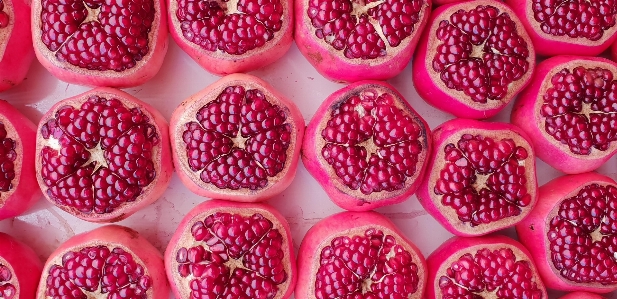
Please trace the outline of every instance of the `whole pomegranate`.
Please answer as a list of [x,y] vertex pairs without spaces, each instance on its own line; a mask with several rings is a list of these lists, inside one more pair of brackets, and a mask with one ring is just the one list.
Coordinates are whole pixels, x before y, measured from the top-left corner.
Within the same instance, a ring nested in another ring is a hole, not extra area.
[[296,105],[264,81],[254,76],[242,74],[233,74],[223,78],[182,102],[174,112],[171,119],[171,137],[174,163],[181,181],[192,191],[199,195],[214,198],[248,202],[264,200],[281,192],[288,187],[295,176],[304,130],[304,120]]
[[523,1],[517,0],[505,0],[507,4],[511,6],[513,10],[518,16],[527,30],[539,55],[550,56],[567,54],[576,55],[596,56],[606,50],[616,38],[617,2],[604,0],[562,0],[556,1],[534,0]]
[[441,110],[463,118],[482,119],[492,117],[502,110],[529,81],[533,72],[535,63],[535,54],[533,45],[521,22],[509,7],[499,1],[484,0],[454,3],[441,6],[433,11],[429,24],[424,32],[413,62],[413,83],[419,95],[429,104]]
[[165,277],[165,271],[162,257],[159,251],[137,232],[129,228],[116,225],[109,225],[70,238],[52,253],[45,264],[37,293],[37,299],[95,298],[119,299],[123,298],[144,299],[169,299],[169,286]]
[[[388,218],[374,212],[344,212],[323,219],[312,227],[303,239],[299,250],[298,263],[299,275],[295,293],[295,299],[375,298],[399,298],[418,299],[423,298],[424,290],[427,283],[427,272],[425,260],[418,248],[403,236]],[[430,279],[427,284],[433,284]]]
[[34,251],[29,247],[7,234],[0,232],[0,298],[7,299],[32,299],[36,298],[36,292],[42,270],[42,263]]
[[591,171],[601,166],[617,152],[617,129],[615,125],[617,119],[617,63],[601,58],[570,56],[558,56],[546,60],[538,65],[531,84],[522,92],[516,102],[511,115],[511,122],[517,125],[526,132],[534,144],[538,157],[551,166],[565,173],[573,174]]
[[428,171],[418,191],[417,195],[423,207],[451,233],[461,236],[473,236],[482,235],[512,226],[527,216],[536,204],[537,196],[537,187],[534,151],[525,134],[512,124],[483,122],[475,120],[456,119],[444,123],[433,131],[433,150],[430,156]]
[[582,292],[573,292],[558,298],[561,299],[607,299],[604,297],[594,293]]
[[330,80],[352,82],[369,79],[386,80],[399,74],[410,61],[416,45],[430,13],[431,0],[377,0],[373,1],[331,0],[297,0],[295,4],[295,40],[300,51],[317,70],[321,74]]
[[610,178],[593,172],[582,174],[568,175],[557,178],[539,188],[539,197],[537,207],[522,221],[515,226],[520,240],[533,254],[534,260],[547,287],[558,290],[571,291],[586,291],[600,293],[612,292],[617,289],[617,183]]
[[172,237],[165,254],[165,262],[168,278],[175,296],[179,299],[219,298],[262,299],[285,299],[291,296],[296,282],[296,263],[289,226],[284,217],[271,207],[264,204],[248,203],[236,203],[219,200],[211,200],[197,206],[186,215]]
[[22,82],[24,79],[34,58],[34,52],[32,44],[32,38],[29,25],[24,24],[30,24],[30,2],[21,0],[0,0],[0,92],[8,89]]
[[517,298],[544,299],[548,298],[544,285],[530,257],[530,253],[519,243],[505,236],[492,235],[486,236],[469,238],[461,237],[454,237],[447,241],[438,248],[427,258],[428,276],[428,281],[432,282],[427,289],[427,299],[472,298]]
[[314,178],[319,182],[333,201],[342,208],[355,211],[364,211],[404,201],[416,191],[425,170],[431,146],[430,128],[427,124],[400,94],[389,84],[377,81],[363,81],[354,83],[335,92],[324,101],[308,125],[303,145],[302,156],[303,164]]
[[121,220],[153,202],[164,192],[170,180],[173,169],[169,145],[168,126],[162,115],[151,106],[124,92],[109,88],[98,88],[58,102],[42,117],[38,128],[36,150],[36,172],[38,182],[46,198],[52,203],[68,213],[85,220],[95,222],[113,222]]
[[60,79],[69,83],[92,86],[128,87],[140,85],[152,78],[157,73],[161,66],[168,47],[168,34],[165,3],[161,0],[33,0],[32,5],[32,33],[35,52],[39,61],[47,70]]

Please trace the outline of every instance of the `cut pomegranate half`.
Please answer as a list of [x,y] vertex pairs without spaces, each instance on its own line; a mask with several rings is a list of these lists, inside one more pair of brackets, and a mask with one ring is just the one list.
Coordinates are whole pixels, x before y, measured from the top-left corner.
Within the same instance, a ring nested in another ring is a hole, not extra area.
[[0,298],[7,299],[32,299],[36,298],[37,287],[42,270],[42,263],[36,254],[31,248],[10,236],[0,232]]
[[415,192],[425,170],[427,158],[430,152],[431,143],[429,126],[413,109],[400,93],[387,83],[375,81],[362,81],[350,85],[335,92],[324,101],[307,127],[302,153],[303,163],[312,176],[317,180],[336,204],[347,210],[364,211],[404,201]]
[[522,221],[516,227],[520,241],[532,252],[543,280],[549,288],[560,290],[605,293],[617,290],[617,183],[610,178],[593,172],[582,174],[568,175],[557,178],[540,187],[537,207]]
[[285,299],[291,296],[296,282],[296,263],[290,230],[287,222],[284,217],[271,207],[264,204],[248,203],[236,203],[219,200],[211,200],[197,206],[187,214],[172,237],[165,254],[165,260],[168,278],[177,299],[219,298],[259,299]]
[[428,172],[416,194],[424,208],[450,232],[460,236],[474,236],[487,234],[516,224],[528,215],[537,202],[537,187],[534,151],[524,132],[511,124],[501,123],[488,123],[474,120],[457,119],[446,122],[433,131],[434,147],[430,159]]
[[427,299],[474,298],[517,298],[544,299],[548,298],[544,285],[530,257],[530,253],[519,243],[505,236],[492,235],[472,238],[454,237],[447,241],[438,248],[427,258],[428,274],[428,279],[431,283],[427,289]]
[[298,261],[299,275],[295,293],[295,299],[377,298],[397,298],[418,299],[423,298],[424,290],[427,283],[427,272],[425,260],[418,248],[401,234],[390,220],[376,212],[344,212],[322,219],[309,230],[302,241],[299,251]]
[[164,192],[170,180],[173,169],[169,145],[168,126],[162,115],[151,106],[124,92],[109,88],[99,88],[62,101],[53,106],[43,117],[39,123],[36,148],[36,170],[38,182],[50,202],[67,212],[84,220],[95,222],[111,222],[120,221],[153,202]]
[[561,299],[608,299],[600,295],[594,293],[584,292],[573,292],[558,298]]
[[295,176],[304,130],[304,120],[296,105],[258,77],[242,74],[233,74],[223,78],[181,103],[171,117],[171,134],[174,164],[182,181],[190,190],[199,195],[214,198],[248,202],[264,200],[281,192],[288,187]]
[[32,44],[32,37],[29,25],[30,23],[30,2],[19,0],[0,0],[0,92],[8,89],[22,82],[24,79],[34,58],[34,52]]

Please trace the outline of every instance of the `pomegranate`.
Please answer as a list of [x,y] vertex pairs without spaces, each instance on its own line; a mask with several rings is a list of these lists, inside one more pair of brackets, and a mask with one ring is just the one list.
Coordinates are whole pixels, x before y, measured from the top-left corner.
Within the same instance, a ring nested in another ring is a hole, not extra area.
[[614,124],[617,120],[617,106],[617,64],[603,58],[560,56],[548,59],[539,64],[531,84],[519,95],[511,115],[511,122],[517,125],[527,133],[536,148],[538,157],[556,169],[569,174],[587,172],[598,168],[617,152],[617,131]]
[[40,63],[55,76],[64,81],[76,84],[92,86],[129,87],[140,85],[152,78],[161,67],[168,45],[167,37],[168,33],[165,3],[161,0],[34,0],[32,7],[32,33],[35,52]]
[[547,287],[558,290],[571,291],[585,291],[603,293],[617,290],[617,228],[617,183],[610,178],[593,172],[582,174],[568,175],[557,178],[539,188],[539,197],[537,207],[522,221],[515,226],[520,240],[533,254],[534,260]]
[[574,292],[563,296],[558,299],[607,299],[604,297],[594,293],[582,292]]
[[461,237],[454,237],[447,241],[438,248],[427,258],[428,274],[428,281],[432,282],[427,289],[427,299],[444,298],[517,298],[542,299],[548,298],[544,285],[535,266],[532,262],[530,253],[519,243],[505,236],[493,235],[469,238]]
[[35,161],[34,159],[35,153],[36,126],[32,122],[6,101],[0,100],[0,220],[17,216],[23,213],[31,207],[41,196],[40,188],[36,188]]
[[45,264],[37,292],[37,299],[84,298],[99,298],[118,299],[123,298],[146,299],[169,299],[169,287],[165,278],[165,272],[163,260],[159,251],[137,232],[127,227],[115,225],[109,225],[72,237],[53,252]]
[[63,210],[84,220],[95,222],[113,222],[121,220],[153,202],[164,192],[170,180],[173,169],[169,145],[168,126],[163,117],[151,106],[124,92],[109,88],[99,88],[61,101],[52,107],[41,119],[38,129],[36,149],[36,172],[38,182],[48,200]]
[[304,165],[310,173],[321,185],[333,201],[342,208],[355,211],[364,211],[404,201],[415,192],[426,168],[426,160],[431,148],[430,128],[425,121],[391,85],[377,81],[360,81],[343,88],[330,95],[321,105],[308,126],[303,144],[302,157]]
[[0,92],[8,89],[22,82],[25,77],[34,58],[34,51],[32,45],[31,31],[28,25],[24,26],[22,24],[30,24],[30,2],[21,0],[0,0]]
[[527,216],[533,208],[537,200],[537,187],[534,151],[525,134],[519,129],[511,124],[482,122],[475,120],[456,119],[446,122],[433,131],[434,149],[430,157],[428,172],[424,178],[417,195],[423,207],[451,233],[461,236],[475,236],[482,235],[512,226]]
[[296,281],[296,269],[292,238],[288,224],[284,217],[271,207],[264,204],[250,203],[237,203],[219,200],[210,200],[197,206],[186,215],[172,237],[165,254],[165,262],[168,278],[175,296],[180,299],[198,298],[283,299],[291,297]]
[[295,293],[295,299],[373,298],[399,298],[418,299],[423,298],[424,290],[427,283],[427,273],[425,260],[418,248],[401,234],[389,219],[375,212],[343,212],[321,220],[309,230],[302,241],[299,251],[298,262],[299,275]]
[[168,5],[169,9],[168,13],[171,35],[179,46],[204,68],[210,72],[220,75],[224,75],[240,72],[246,72],[263,67],[281,58],[291,46],[293,38],[293,0],[234,0],[230,1],[200,0],[169,0]]
[[171,137],[174,163],[181,181],[192,191],[199,195],[214,198],[249,202],[260,201],[278,194],[288,187],[295,176],[304,128],[304,121],[300,112],[293,102],[289,100],[264,81],[256,77],[243,74],[232,74],[223,78],[182,102],[172,115],[171,124]]
[[434,10],[413,62],[413,82],[418,93],[426,102],[435,107],[458,117],[480,119],[492,117],[505,107],[530,80],[535,64],[535,52],[531,41],[520,21],[510,8],[498,1],[486,0],[478,0],[443,5]]
[[386,80],[399,74],[409,62],[430,13],[431,0],[377,0],[373,1],[329,0],[295,0],[295,40],[300,51],[317,70],[321,74],[330,80],[350,82],[369,79]]
[[10,236],[0,232],[0,298],[7,299],[34,299],[36,296],[37,285],[42,271],[42,264],[35,252],[31,248]]
[[551,56],[567,54],[576,55],[595,56],[607,49],[616,38],[617,2],[602,0],[563,0],[555,1],[533,0],[528,1],[512,0],[505,0],[507,4],[511,6],[513,10],[518,16],[527,30],[539,55]]

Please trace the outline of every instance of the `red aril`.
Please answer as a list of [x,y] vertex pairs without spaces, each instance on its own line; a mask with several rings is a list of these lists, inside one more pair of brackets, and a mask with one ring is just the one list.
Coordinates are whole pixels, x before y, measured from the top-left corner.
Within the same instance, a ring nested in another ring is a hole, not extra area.
[[431,0],[379,0],[373,1],[297,0],[295,4],[295,40],[300,51],[319,73],[331,80],[338,81],[353,82],[366,79],[385,80],[398,75],[410,61],[416,45],[430,13]]
[[527,216],[535,205],[537,198],[537,187],[534,151],[525,134],[515,126],[505,123],[492,123],[473,120],[456,119],[444,123],[433,131],[433,149],[428,164],[430,165],[417,194],[418,198],[425,209],[451,233],[461,236],[473,236],[482,235],[512,226]]
[[236,203],[219,200],[211,200],[197,206],[186,215],[172,237],[165,254],[165,262],[168,278],[175,296],[180,299],[220,298],[259,299],[285,299],[291,296],[296,282],[296,263],[290,230],[287,222],[284,217],[271,207],[264,204],[248,203]]
[[8,89],[22,82],[25,77],[34,58],[34,53],[32,45],[32,38],[30,28],[30,2],[22,0],[0,0],[0,92]]
[[170,180],[173,169],[168,133],[168,124],[159,112],[149,105],[124,92],[109,88],[98,88],[61,101],[55,105],[42,117],[38,128],[36,150],[36,168],[37,180],[46,198],[53,204],[65,211],[81,219],[94,222],[111,222],[120,221],[153,202],[164,192]]
[[293,0],[235,0],[229,1],[169,0],[168,5],[169,9],[168,13],[171,35],[179,46],[200,65],[210,72],[220,75],[248,72],[270,64],[282,57],[291,46],[293,38]]
[[438,7],[432,14],[427,27],[424,32],[413,62],[413,83],[418,93],[426,102],[435,107],[458,117],[480,119],[492,117],[502,110],[529,81],[533,72],[535,63],[535,52],[531,41],[522,24],[509,7],[499,1],[485,0],[454,3]]
[[539,55],[550,56],[567,54],[574,55],[596,56],[608,48],[617,37],[616,32],[617,2],[604,0],[565,0],[555,1],[533,0],[526,1],[514,0],[506,0],[506,2],[520,18],[531,38]]
[[0,232],[0,298],[7,299],[32,299],[36,298],[36,292],[42,270],[42,263],[36,254],[31,248],[7,234]]
[[214,198],[250,202],[264,200],[278,194],[288,187],[295,176],[304,130],[304,120],[296,105],[264,81],[254,76],[242,74],[233,74],[225,77],[182,102],[174,112],[171,119],[171,137],[174,163],[181,181],[193,192],[199,195]]
[[600,295],[594,293],[582,292],[573,292],[558,298],[561,299],[606,299],[606,298]]
[[511,122],[517,125],[527,133],[533,143],[539,158],[560,171],[571,174],[591,171],[601,166],[617,152],[617,130],[614,125],[617,120],[617,64],[606,59],[589,57],[561,56],[548,59],[539,64],[531,84],[522,92],[516,102],[511,115]]
[[303,164],[314,178],[318,181],[333,201],[342,208],[355,211],[364,211],[404,201],[416,191],[425,170],[431,145],[430,130],[426,122],[392,86],[384,82],[374,81],[363,81],[354,83],[335,92],[323,102],[308,125],[303,143],[302,156]]
[[545,288],[536,268],[531,259],[530,254],[521,244],[505,236],[493,235],[469,238],[461,237],[454,237],[447,241],[438,248],[427,258],[428,274],[428,281],[432,282],[427,289],[427,299],[474,298],[515,298],[544,299],[548,298]]
[[81,299],[90,298],[113,299],[129,298],[136,299],[169,299],[169,287],[166,279],[163,259],[159,251],[136,231],[126,227],[115,225],[109,225],[70,238],[52,253],[45,264],[37,293],[37,299],[64,299],[68,298]]
[[520,241],[532,252],[534,260],[547,287],[558,290],[577,291],[586,291],[600,293],[607,293],[617,289],[617,183],[609,177],[590,172],[588,173],[563,176],[553,180],[539,188],[539,197],[537,207],[522,221],[516,227]]
[[165,4],[162,0],[65,0],[34,0],[32,8],[32,31],[35,53],[40,63],[55,76],[64,81],[76,84],[92,86],[129,87],[140,85],[152,78],[161,67],[168,45],[167,37],[168,33]]
[[295,293],[295,299],[375,298],[395,298],[422,299],[427,281],[427,272],[425,260],[418,248],[406,238],[386,217],[374,212],[344,212],[323,219],[312,227],[305,236],[299,249],[298,264],[299,275]]

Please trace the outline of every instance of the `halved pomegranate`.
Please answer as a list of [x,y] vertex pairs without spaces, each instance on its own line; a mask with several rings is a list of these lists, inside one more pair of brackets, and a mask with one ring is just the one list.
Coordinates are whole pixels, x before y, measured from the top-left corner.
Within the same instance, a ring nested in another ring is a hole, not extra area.
[[602,58],[567,56],[561,56],[548,59],[539,64],[531,84],[520,95],[516,102],[511,115],[511,122],[517,125],[527,133],[533,143],[539,158],[560,171],[571,174],[587,172],[598,168],[617,152],[617,129],[615,124],[617,120],[617,63]]
[[0,232],[0,298],[7,299],[32,299],[36,298],[37,287],[42,270],[42,263],[36,254],[30,247],[7,234]]
[[42,117],[38,128],[36,148],[36,171],[38,183],[49,201],[65,211],[84,220],[95,222],[111,222],[120,221],[153,202],[164,192],[170,180],[173,169],[169,145],[168,126],[162,115],[151,106],[124,92],[109,88],[99,88],[61,101],[55,105]]
[[488,236],[468,238],[462,237],[454,237],[447,241],[438,248],[427,258],[428,274],[428,279],[431,283],[427,289],[427,299],[474,298],[515,298],[544,299],[548,298],[545,288],[536,268],[531,259],[530,254],[521,244],[505,236],[494,235]]
[[295,176],[304,130],[304,120],[296,105],[264,81],[254,76],[242,74],[233,74],[223,78],[182,102],[174,112],[171,121],[171,136],[174,163],[181,181],[196,194],[213,198],[250,202],[264,200],[281,192],[288,187]]
[[561,299],[606,299],[606,298],[600,295],[594,293],[584,292],[573,292],[558,298]]
[[433,131],[434,148],[429,161],[428,172],[418,190],[417,196],[424,208],[450,232],[460,236],[475,236],[487,234],[516,224],[528,215],[537,202],[537,187],[534,150],[525,134],[519,129],[511,124],[482,122],[474,120],[457,119],[446,122]]
[[293,0],[226,0],[222,1],[210,0],[168,0],[168,13],[171,35],[179,46],[200,65],[207,70],[218,75],[247,72],[260,68],[274,62],[283,56],[291,46],[293,38]]
[[35,52],[40,63],[55,76],[66,82],[83,85],[94,86],[129,87],[140,85],[155,76],[161,66],[168,47],[166,9],[163,0],[34,0],[32,8],[32,33]]
[[64,243],[50,255],[43,269],[43,274],[39,284],[36,298],[41,299],[89,298],[116,299],[126,298],[139,299],[169,299],[169,286],[166,279],[163,260],[159,251],[137,232],[127,227],[115,225],[109,225],[72,237]]
[[386,80],[399,74],[409,62],[430,13],[431,0],[376,0],[372,1],[298,0],[295,4],[295,40],[300,51],[317,70],[321,74],[330,80],[350,82],[369,79]]
[[426,262],[419,249],[402,234],[398,230],[389,219],[375,212],[343,212],[321,220],[309,230],[302,241],[299,251],[298,262],[299,275],[295,293],[295,299],[377,298],[397,298],[422,299],[427,282],[427,273]]
[[521,22],[509,7],[499,1],[479,0],[448,4],[438,7],[432,14],[428,27],[423,34],[419,47],[413,62],[413,82],[419,95],[430,105],[459,117],[481,119],[492,117],[502,110],[527,83],[531,78],[535,63],[535,54],[533,45]]
[[540,187],[538,205],[516,228],[520,240],[532,253],[543,280],[550,289],[604,293],[617,290],[617,183],[610,178],[593,172],[588,173],[562,176]]
[[426,122],[392,86],[384,82],[374,81],[362,81],[350,85],[335,92],[324,101],[308,125],[302,149],[302,158],[304,165],[310,173],[321,185],[333,201],[342,208],[355,211],[364,211],[404,201],[416,191],[425,170],[431,146],[430,129]]
[[0,92],[8,89],[22,82],[24,79],[34,58],[34,51],[32,45],[32,38],[29,25],[24,24],[30,24],[30,2],[21,0],[0,0]]
[[246,203],[236,203],[219,200],[211,200],[197,206],[187,214],[172,237],[165,254],[165,263],[169,280],[176,298],[183,299],[219,298],[262,299],[284,299],[291,296],[296,282],[296,263],[290,230],[286,219],[273,208],[264,204]]
[[563,0],[555,1],[533,0],[528,1],[512,0],[505,0],[521,20],[532,40],[539,55],[551,56],[567,54],[574,55],[596,56],[608,48],[617,37],[617,28],[616,24],[617,16],[617,2],[604,0]]

